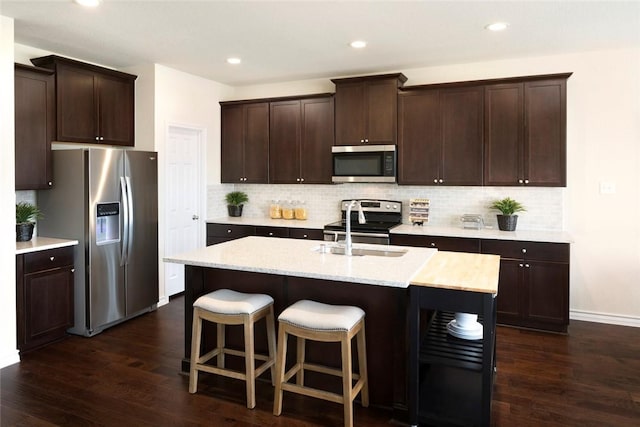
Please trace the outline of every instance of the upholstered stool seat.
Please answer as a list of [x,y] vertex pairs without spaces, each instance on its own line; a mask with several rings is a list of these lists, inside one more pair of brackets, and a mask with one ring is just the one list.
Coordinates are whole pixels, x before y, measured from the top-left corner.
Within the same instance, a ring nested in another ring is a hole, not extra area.
[[[270,296],[263,294],[248,294],[226,289],[221,289],[199,297],[194,303],[191,354],[189,392],[194,394],[197,390],[198,372],[202,371],[246,381],[247,407],[254,408],[256,403],[255,398],[255,379],[270,368],[271,372],[272,384],[275,377],[275,326],[273,306],[274,299]],[[200,355],[202,324],[203,320],[217,324],[217,337],[216,348],[204,355]],[[244,325],[244,351],[233,350],[225,347],[225,325],[240,325]],[[254,323],[264,318],[266,319],[268,348],[268,355],[255,354],[254,343]],[[245,373],[225,368],[225,354],[245,357]],[[206,363],[217,356],[217,363],[215,367]],[[265,361],[259,367],[255,367],[255,360]]]
[[[300,300],[283,311],[278,318],[279,329],[274,402],[274,415],[281,415],[283,390],[342,404],[344,408],[344,425],[349,427],[353,426],[353,400],[360,392],[362,405],[366,408],[369,403],[364,322],[365,312],[359,307],[330,305],[308,300]],[[339,369],[305,362],[305,343],[306,339],[325,342],[341,342],[342,369]],[[304,385],[304,370],[307,370],[342,377],[342,395],[309,387]],[[297,355],[295,365],[286,372],[287,335],[297,336]],[[351,340],[355,335],[357,339],[358,373],[352,373],[352,351]],[[295,375],[296,384],[287,382]]]

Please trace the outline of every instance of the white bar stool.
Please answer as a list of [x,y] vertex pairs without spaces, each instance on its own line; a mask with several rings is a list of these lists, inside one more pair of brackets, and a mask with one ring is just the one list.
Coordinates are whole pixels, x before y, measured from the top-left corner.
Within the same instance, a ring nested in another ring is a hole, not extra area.
[[[271,296],[263,294],[248,294],[226,289],[221,289],[199,297],[194,303],[190,371],[189,392],[194,394],[197,390],[198,372],[202,371],[246,381],[247,406],[250,410],[256,406],[255,393],[255,379],[271,367],[272,385],[275,377],[275,348],[276,342],[273,304],[274,300]],[[203,319],[217,324],[217,341],[216,348],[204,355],[200,355],[202,324]],[[225,325],[239,325],[244,324],[244,335],[245,349],[242,351],[225,348]],[[263,318],[266,319],[268,346],[268,355],[255,354],[254,345],[254,323]],[[245,357],[245,373],[225,368],[225,354]],[[206,362],[217,356],[217,366],[207,365]],[[265,361],[259,367],[255,367],[255,359]]]
[[[362,407],[368,407],[369,401],[364,320],[365,312],[358,307],[329,305],[307,300],[301,300],[288,307],[278,316],[279,328],[274,401],[274,415],[279,416],[282,411],[282,399],[284,390],[337,403],[344,404],[344,426],[353,427],[353,399],[361,392]],[[305,339],[326,342],[341,342],[342,370],[305,362]],[[307,370],[342,377],[342,395],[304,386],[304,370]],[[297,354],[296,363],[289,371],[285,372],[288,334],[297,336]],[[355,335],[357,339],[358,368],[359,374],[352,371],[352,351],[351,340]],[[295,375],[296,384],[287,382]],[[355,387],[352,380],[357,380]]]

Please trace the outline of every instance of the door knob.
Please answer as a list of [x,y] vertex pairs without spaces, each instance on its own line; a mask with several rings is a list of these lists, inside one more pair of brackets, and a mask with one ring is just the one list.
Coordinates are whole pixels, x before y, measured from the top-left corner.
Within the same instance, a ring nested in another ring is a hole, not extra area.
[[192,217],[192,220],[198,220],[199,218],[199,216],[194,214]]

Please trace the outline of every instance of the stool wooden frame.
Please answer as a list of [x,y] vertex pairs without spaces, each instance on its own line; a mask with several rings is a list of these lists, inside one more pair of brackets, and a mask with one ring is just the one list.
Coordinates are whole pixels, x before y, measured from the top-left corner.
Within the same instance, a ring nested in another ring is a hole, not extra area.
[[[274,401],[274,415],[280,415],[282,411],[282,405],[283,391],[288,391],[337,403],[344,404],[344,426],[349,427],[353,426],[353,401],[360,391],[362,407],[368,407],[369,403],[364,316],[349,330],[322,330],[305,328],[280,321],[279,328]],[[336,369],[321,365],[305,363],[305,339],[326,342],[341,342],[342,369]],[[312,371],[342,377],[342,395],[310,387],[304,385],[304,370]],[[297,337],[297,354],[296,363],[289,371],[285,372],[288,335],[293,335]],[[352,339],[356,335],[359,373],[354,373],[352,369]],[[295,375],[296,384],[287,382]],[[355,387],[352,380],[357,380]]]
[[[275,373],[275,362],[276,342],[273,302],[267,306],[249,314],[228,314],[214,313],[202,308],[194,307],[192,333],[189,392],[194,394],[197,390],[198,372],[202,371],[246,381],[247,408],[252,409],[256,406],[255,391],[255,379],[270,368],[272,383],[274,383]],[[239,325],[244,324],[244,333],[245,351],[225,348],[225,325]],[[202,326],[203,319],[217,324],[217,341],[216,348],[205,354],[200,356]],[[254,324],[262,318],[266,319],[268,346],[268,355],[255,354]],[[245,358],[245,373],[225,368],[225,354],[243,357]],[[206,362],[217,356],[217,366],[207,365]],[[259,367],[255,367],[255,360],[265,361]]]

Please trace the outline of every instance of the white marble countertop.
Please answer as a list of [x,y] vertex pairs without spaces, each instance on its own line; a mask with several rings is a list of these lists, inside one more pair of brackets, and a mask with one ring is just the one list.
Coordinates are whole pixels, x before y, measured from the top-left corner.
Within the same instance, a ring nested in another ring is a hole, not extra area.
[[263,226],[298,228],[323,229],[325,224],[332,222],[331,220],[324,221],[322,220],[300,220],[272,219],[265,217],[227,217],[229,216],[206,220],[207,223],[240,225]]
[[34,236],[30,241],[24,242],[16,242],[16,255],[44,250],[52,249],[69,246],[73,246],[79,243],[77,240],[71,240],[38,236]]
[[406,249],[407,253],[400,257],[364,256],[347,256],[313,251],[321,244],[317,241],[250,236],[210,246],[187,253],[166,257],[163,261],[196,266],[302,277],[393,287],[407,288],[413,276],[419,272],[422,268],[438,250],[425,248],[354,244],[354,248],[371,248],[379,250],[385,248],[391,250]]
[[569,234],[565,232],[556,232],[527,230],[505,231],[501,231],[497,229],[492,229],[486,228],[478,230],[472,229],[465,229],[461,227],[445,227],[425,225],[421,226],[403,224],[392,229],[390,234],[403,234],[454,237],[506,240],[514,240],[559,243],[571,243],[572,240]]
[[[434,226],[430,225],[417,226],[409,224],[403,224],[392,229],[390,234],[401,234],[424,235],[448,237],[457,237],[487,239],[532,241],[556,243],[572,243],[571,236],[566,232],[554,231],[517,230],[512,232],[495,229],[485,228],[478,230],[455,227]],[[262,226],[321,229],[327,224],[337,220],[337,218],[325,220],[309,220],[305,221],[295,220],[273,219],[262,217],[221,217],[207,220],[207,223]]]

